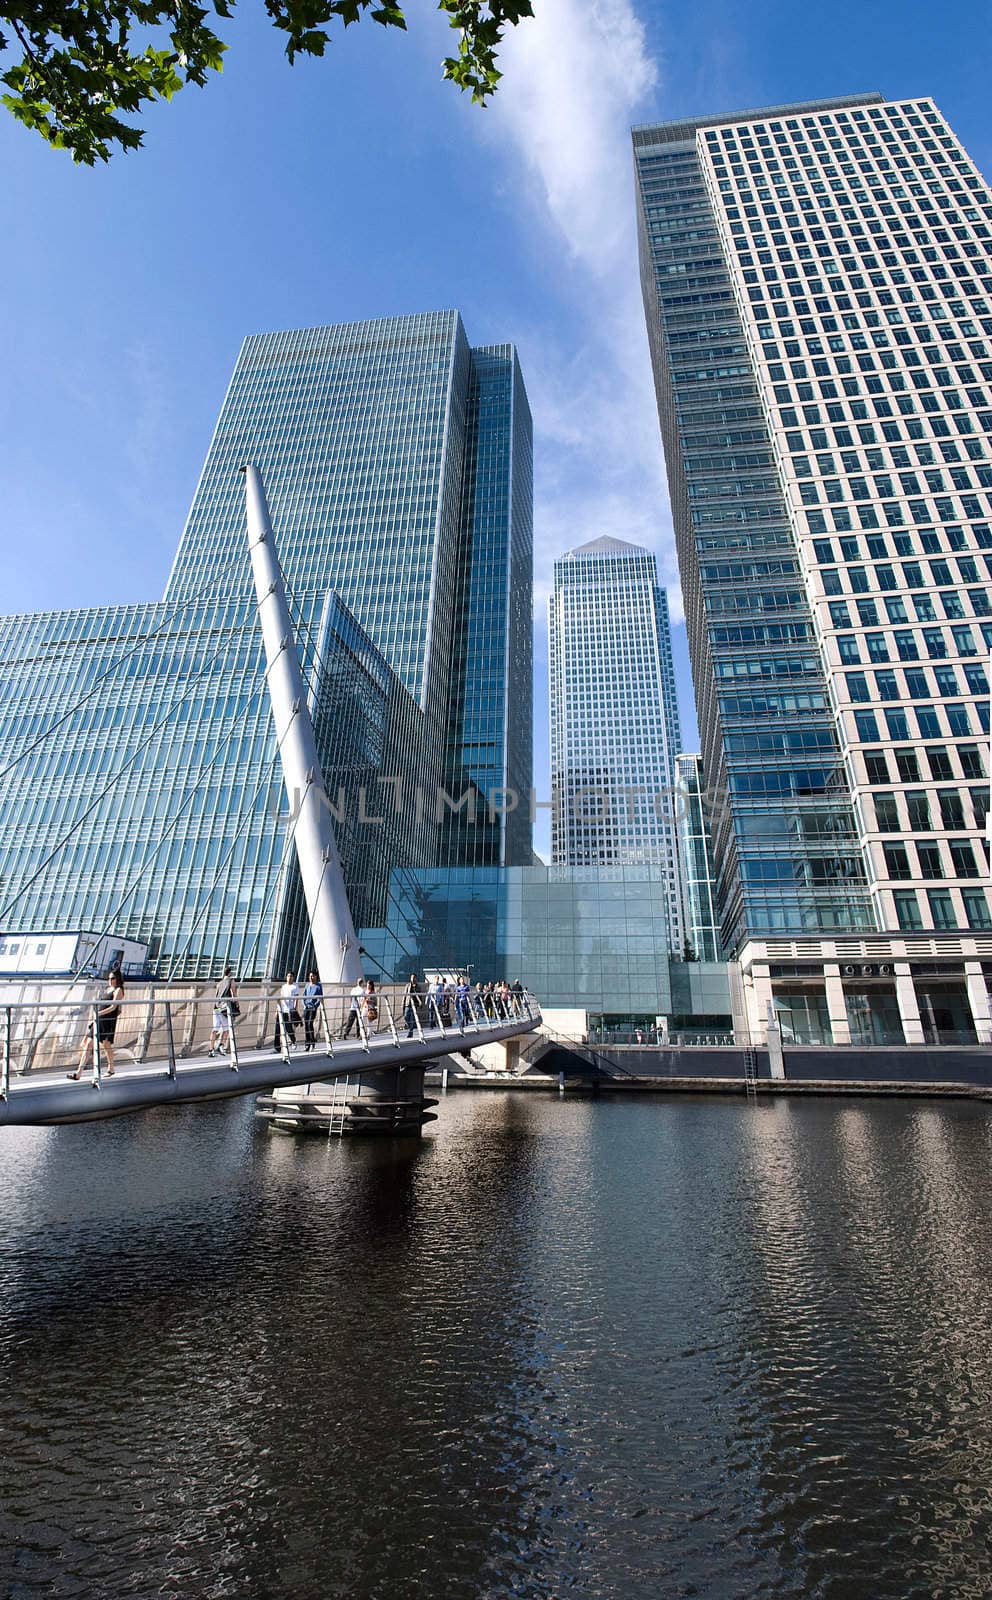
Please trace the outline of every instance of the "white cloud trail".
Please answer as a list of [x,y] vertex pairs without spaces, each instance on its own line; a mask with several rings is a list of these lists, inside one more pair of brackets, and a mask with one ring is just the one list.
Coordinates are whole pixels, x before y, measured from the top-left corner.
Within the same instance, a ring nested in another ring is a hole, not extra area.
[[502,81],[489,113],[491,131],[510,154],[517,194],[524,193],[532,217],[546,241],[552,314],[543,328],[521,333],[522,361],[534,413],[537,461],[535,574],[539,607],[550,586],[552,561],[566,549],[606,533],[657,549],[664,581],[674,581],[676,571],[637,269],[634,187],[629,127],[654,111],[649,102],[660,78],[643,26],[629,0],[536,0],[535,17],[509,32],[501,54]]

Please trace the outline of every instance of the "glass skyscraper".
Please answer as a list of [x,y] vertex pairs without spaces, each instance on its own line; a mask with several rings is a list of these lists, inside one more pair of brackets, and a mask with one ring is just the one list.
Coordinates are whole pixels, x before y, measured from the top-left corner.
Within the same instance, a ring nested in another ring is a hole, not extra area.
[[568,552],[554,564],[554,588],[549,607],[551,766],[553,802],[552,859],[556,865],[597,866],[650,863],[668,869],[669,948],[679,952],[682,942],[681,902],[674,828],[675,755],[680,743],[666,592],[658,584],[655,556],[648,550],[605,535]]
[[[882,1042],[896,1031],[909,1042],[990,1035],[983,957],[992,956],[985,839],[992,536],[992,194],[929,98],[887,103],[869,94],[634,129],[642,282],[683,582],[724,943],[752,963],[757,1015],[772,996],[796,1037]],[[952,963],[927,973],[921,956]]]
[[[476,860],[490,866],[530,859],[531,423],[513,347],[470,348],[457,312],[446,312],[253,337],[242,348],[161,604],[0,619],[0,824],[0,928],[102,926],[147,942],[162,975],[203,976],[230,959],[246,977],[297,963],[306,935],[268,703],[246,537],[242,464],[252,460],[265,483],[356,924],[389,922],[389,885],[397,868]],[[478,828],[442,799],[477,796]],[[511,812],[506,791],[525,797]]]

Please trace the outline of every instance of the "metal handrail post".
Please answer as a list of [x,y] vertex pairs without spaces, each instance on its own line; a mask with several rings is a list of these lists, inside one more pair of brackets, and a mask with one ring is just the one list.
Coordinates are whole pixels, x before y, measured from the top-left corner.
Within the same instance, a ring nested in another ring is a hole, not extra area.
[[441,1017],[439,1008],[433,995],[428,996],[429,1005],[433,1007],[439,1030],[442,1038],[446,1037],[445,1029]]
[[399,1048],[400,1042],[391,1007],[384,993],[381,996],[382,1002],[386,1009],[388,1023],[392,1036],[394,1044]]
[[171,1000],[165,999],[164,1006],[165,1025],[168,1048],[168,1069],[167,1076],[174,1081],[176,1077],[176,1057]]
[[93,1031],[94,1083],[99,1086],[101,1079],[101,1066],[99,1032],[99,1002],[93,1002]]
[[5,1016],[2,1067],[2,1078],[0,1078],[0,1099],[6,1100],[9,1088],[11,1061],[11,1033],[12,1019],[11,1008],[8,1004],[5,1008]]
[[239,1061],[235,1033],[235,1021],[230,1003],[227,1004],[227,1012],[230,1067],[236,1073],[239,1069]]
[[421,1016],[421,1008],[418,1002],[420,996],[408,991],[406,997],[406,1005],[404,1011],[404,1019],[405,1021],[407,1008],[412,1013],[414,1024],[414,1029],[421,1042],[425,1042]]
[[333,1058],[334,1052],[334,1048],[333,1035],[328,1020],[325,1000],[322,998],[319,1003],[319,1008],[323,1029],[324,1038],[327,1054]]

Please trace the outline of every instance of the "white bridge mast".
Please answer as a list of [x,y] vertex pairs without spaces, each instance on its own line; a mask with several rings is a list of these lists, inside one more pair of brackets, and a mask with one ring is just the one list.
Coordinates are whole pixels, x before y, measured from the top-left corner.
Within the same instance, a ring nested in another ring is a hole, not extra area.
[[264,489],[256,466],[245,465],[247,525],[260,622],[267,664],[267,681],[292,826],[295,819],[294,839],[308,912],[317,969],[324,983],[353,985],[361,975],[360,952],[350,910],[292,626],[276,551]]

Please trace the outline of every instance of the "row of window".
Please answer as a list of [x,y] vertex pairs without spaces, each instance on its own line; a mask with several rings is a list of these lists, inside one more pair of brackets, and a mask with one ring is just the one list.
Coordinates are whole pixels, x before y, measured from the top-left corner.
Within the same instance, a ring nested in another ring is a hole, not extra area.
[[[924,627],[916,632],[909,630],[894,630],[890,633],[839,634],[836,640],[841,664],[856,665],[864,662],[885,664],[893,661],[914,662],[921,660],[921,653],[930,660],[943,660],[951,656],[966,658],[980,654],[975,630],[970,626],[950,628],[951,646],[945,629]],[[846,604],[832,603],[830,607],[832,625],[839,627],[853,626]],[[986,649],[992,649],[992,626],[982,623],[980,630]]]
[[[979,889],[963,889],[959,891],[964,917],[963,927],[972,930],[986,930],[992,928],[992,915],[985,892]],[[925,894],[930,920],[929,925],[938,930],[957,929],[962,923],[955,910],[953,897],[949,890],[926,890]],[[895,890],[892,895],[899,930],[910,931],[922,931],[926,925],[921,912],[919,892],[914,890]]]
[[[984,664],[972,661],[961,666],[945,665],[923,668],[906,668],[901,674],[891,669],[878,671],[870,675],[863,672],[845,673],[848,700],[855,704],[862,703],[927,699],[935,694],[947,699],[966,692],[978,696],[989,695],[989,680]],[[962,673],[966,684],[966,691],[961,686]]]
[[[925,790],[907,790],[900,793],[874,793],[873,800],[877,831],[881,833],[933,832],[936,828],[931,806],[932,794]],[[983,789],[941,790],[936,793],[940,819],[936,826],[939,830],[983,833],[989,806],[988,791]],[[966,818],[965,796],[970,797],[972,818]]]
[[941,845],[920,843],[883,845],[886,877],[896,880],[930,880],[948,878],[969,880],[983,876],[987,870],[985,861],[979,861],[972,843],[967,840],[944,841],[949,855],[946,860]]
[[[897,557],[906,558],[917,554],[938,555],[946,548],[955,553],[975,548],[992,551],[992,531],[987,524],[974,524],[967,528],[949,523],[941,528],[917,527],[913,532],[869,534],[864,541],[857,535],[843,537],[836,541],[829,539],[816,539],[813,543],[813,552],[818,562],[827,565],[837,562],[864,561],[866,548],[868,559],[885,561],[891,556],[890,542]],[[985,557],[985,570],[992,574],[991,557]]]
[[913,590],[929,585],[936,587],[958,583],[971,584],[982,582],[987,575],[992,578],[992,556],[980,557],[968,555],[959,557],[955,562],[942,558],[923,563],[918,561],[906,562],[898,569],[889,564],[880,564],[874,567],[852,566],[846,568],[824,567],[821,572],[824,593],[829,596],[848,592],[857,595],[867,595],[874,589],[884,592],[900,589]]
[[[980,731],[989,732],[989,710],[985,701],[972,706],[965,704],[944,704],[940,708],[948,726],[943,728],[937,706],[890,707],[881,712],[857,709],[854,713],[856,736],[861,743],[875,743],[890,739],[906,739],[918,736],[925,739],[952,737],[973,737]],[[949,769],[944,776],[951,777]]]
[[[863,758],[868,783],[875,786],[891,784],[895,781],[906,784],[916,784],[924,780],[922,765],[925,758],[930,777],[939,782],[951,780],[955,778],[948,750],[941,747],[927,747],[923,752],[917,748],[904,748],[893,751],[864,752]],[[967,780],[980,779],[987,775],[981,751],[978,746],[956,745],[952,749],[957,753],[963,777]],[[895,760],[896,774],[893,778],[890,758]]]
[[[890,623],[962,621],[972,615],[979,618],[992,615],[992,603],[987,590],[983,589],[942,591],[936,596],[926,593],[914,593],[908,596],[899,595],[885,599],[886,618]],[[850,604],[845,600],[828,602],[830,625],[837,630],[852,627]],[[948,654],[941,628],[922,630],[928,654],[940,657]],[[900,659],[919,659],[912,634],[905,638],[907,653],[903,653],[900,636],[895,635]],[[974,645],[968,646],[969,629],[953,630],[956,646],[960,635],[960,648],[956,652],[963,655],[974,653]],[[876,609],[876,617],[866,625],[871,626],[880,621]],[[913,616],[907,609],[907,600],[913,605]],[[891,659],[887,654],[872,659]],[[964,605],[964,596],[969,600],[969,608]]]

